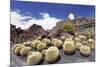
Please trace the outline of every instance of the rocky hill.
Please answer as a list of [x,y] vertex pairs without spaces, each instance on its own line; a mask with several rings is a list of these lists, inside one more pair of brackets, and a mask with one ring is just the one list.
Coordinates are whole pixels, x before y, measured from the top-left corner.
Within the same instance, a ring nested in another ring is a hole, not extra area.
[[[67,37],[72,36],[72,35],[66,32],[61,29],[66,21],[64,19],[63,21],[57,22],[56,26],[52,29],[50,30],[45,31],[42,27],[43,26],[41,26],[34,24],[29,28],[27,30],[23,30],[20,28],[16,28],[14,25],[10,24],[10,26],[11,38],[10,36],[11,40],[10,38],[11,42],[17,43],[16,42],[28,40],[33,39],[39,36],[44,37],[55,38],[55,37],[59,38],[59,37],[63,36]],[[75,25],[77,28],[77,30],[83,29],[89,26],[95,26],[95,18],[93,17],[83,18],[85,17],[78,17],[73,21]]]
[[38,36],[46,34],[45,33],[45,31],[41,26],[34,24],[28,29],[27,30],[23,30],[19,28],[16,28],[14,25],[10,24],[10,29],[11,35],[10,40],[15,43],[21,41],[25,41],[29,39],[32,39],[33,37],[33,39],[37,37]]

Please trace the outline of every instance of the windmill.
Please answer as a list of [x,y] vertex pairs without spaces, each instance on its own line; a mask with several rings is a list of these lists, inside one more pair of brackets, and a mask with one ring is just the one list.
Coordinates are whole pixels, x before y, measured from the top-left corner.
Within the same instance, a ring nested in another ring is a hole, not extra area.
[[74,20],[75,18],[75,14],[71,11],[68,15],[68,20]]

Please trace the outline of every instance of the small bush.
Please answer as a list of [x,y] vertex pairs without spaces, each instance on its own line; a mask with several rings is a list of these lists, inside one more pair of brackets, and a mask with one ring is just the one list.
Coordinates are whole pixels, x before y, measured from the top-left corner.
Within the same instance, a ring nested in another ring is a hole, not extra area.
[[64,25],[63,27],[65,31],[69,32],[70,33],[74,33],[75,31],[75,29],[74,22],[73,22],[70,20],[68,20]]

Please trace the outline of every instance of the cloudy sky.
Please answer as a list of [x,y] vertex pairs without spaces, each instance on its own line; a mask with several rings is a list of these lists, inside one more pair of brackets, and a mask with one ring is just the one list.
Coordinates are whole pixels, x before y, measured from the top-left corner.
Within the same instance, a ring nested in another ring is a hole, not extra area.
[[23,29],[27,29],[28,28],[32,25],[34,24],[41,25],[45,30],[50,29],[51,29],[55,26],[57,22],[62,20],[66,20],[69,13],[72,12],[75,14],[75,17],[79,16],[88,17],[95,16],[95,7],[93,6],[83,5],[79,5],[65,4],[61,4],[51,3],[53,4],[49,3],[35,2],[31,2],[19,1],[11,0],[11,24],[16,25],[17,28],[20,27]]

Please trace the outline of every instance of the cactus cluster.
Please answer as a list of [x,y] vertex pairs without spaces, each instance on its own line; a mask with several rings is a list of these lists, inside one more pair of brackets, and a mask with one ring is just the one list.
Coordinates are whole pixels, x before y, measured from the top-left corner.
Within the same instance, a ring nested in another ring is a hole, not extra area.
[[37,48],[38,44],[42,42],[39,40],[33,40],[31,45],[33,48]]
[[18,55],[25,56],[29,53],[28,52],[32,50],[32,48],[28,46],[26,46],[23,44],[17,44],[15,45],[14,45],[12,49],[15,54]]
[[47,44],[48,45],[52,44],[51,43],[51,40],[46,38],[45,38],[41,41]]
[[30,47],[25,47],[21,49],[20,54],[22,56],[26,56],[27,55],[30,50],[31,52],[32,48]]
[[57,47],[51,46],[53,47],[48,48],[45,54],[45,56],[46,60],[50,63],[54,62],[58,59],[60,55],[59,50]]
[[78,36],[74,38],[76,49],[78,49],[79,50],[81,55],[84,56],[90,56],[92,48],[93,49],[95,49],[95,43],[94,39],[90,38],[88,38],[84,35],[78,35]]
[[41,42],[41,44],[40,42],[37,46],[37,50],[41,51],[42,50],[46,48],[47,48],[47,47],[46,43]]
[[88,39],[86,36],[82,35],[78,35],[74,37],[67,37],[67,38],[63,36],[60,38],[51,38],[53,39],[43,38],[43,39],[40,37],[37,38],[31,41],[26,42],[17,44],[12,47],[12,51],[17,55],[20,55],[24,57],[27,56],[27,60],[26,60],[28,65],[32,65],[40,63],[42,59],[47,61],[49,63],[54,63],[58,58],[59,60],[60,55],[60,51],[59,50],[61,49],[58,49],[62,47],[63,52],[66,54],[71,54],[75,53],[76,50],[79,50],[81,55],[84,56],[89,56],[91,53],[91,49],[94,49],[95,47],[95,43],[94,39],[90,38]]
[[95,41],[92,39],[88,39],[88,46],[92,49],[96,48],[95,47]]
[[55,41],[54,41],[53,45],[59,48],[61,48],[63,44],[62,40],[57,40]]
[[89,56],[91,52],[90,48],[88,46],[84,45],[80,47],[80,51],[81,55],[85,56]]
[[29,65],[38,64],[42,59],[42,54],[39,52],[37,51],[32,53],[28,56],[27,61],[28,66]]
[[71,54],[75,52],[75,48],[74,41],[72,40],[69,40],[65,41],[63,45],[63,49],[66,54]]

